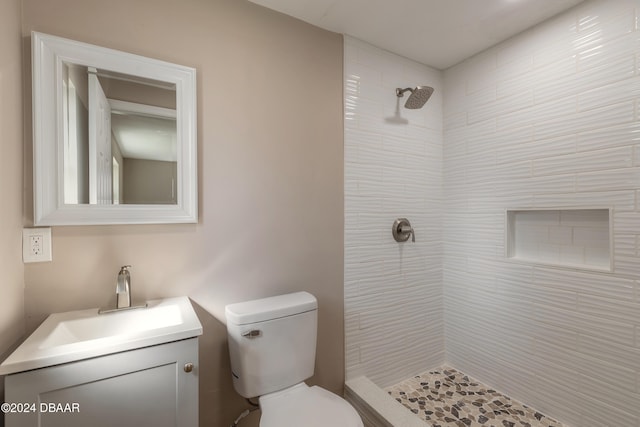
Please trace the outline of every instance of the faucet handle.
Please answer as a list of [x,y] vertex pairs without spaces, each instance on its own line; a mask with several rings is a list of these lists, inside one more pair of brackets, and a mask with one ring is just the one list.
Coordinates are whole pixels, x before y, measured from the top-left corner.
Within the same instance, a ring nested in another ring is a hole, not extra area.
[[118,274],[117,281],[117,288],[120,289],[122,287],[126,288],[127,293],[129,291],[130,281],[130,273],[129,268],[131,268],[131,265],[124,265],[126,266],[122,266]]
[[408,219],[404,218],[399,218],[394,221],[392,228],[392,232],[394,239],[398,242],[406,242],[411,236],[412,242],[415,242],[415,232]]
[[118,275],[118,281],[120,281],[122,276],[126,277],[127,281],[131,280],[130,279],[130,273],[129,269],[131,268],[131,265],[126,265],[121,267],[119,272]]

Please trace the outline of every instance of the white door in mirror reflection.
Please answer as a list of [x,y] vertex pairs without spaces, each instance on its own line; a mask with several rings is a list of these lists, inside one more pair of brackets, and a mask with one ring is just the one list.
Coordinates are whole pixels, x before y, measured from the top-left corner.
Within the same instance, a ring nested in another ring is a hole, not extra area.
[[112,184],[113,180],[112,176],[111,131],[111,110],[110,105],[97,77],[93,72],[88,75],[89,85],[89,198],[90,204],[111,204],[113,200]]

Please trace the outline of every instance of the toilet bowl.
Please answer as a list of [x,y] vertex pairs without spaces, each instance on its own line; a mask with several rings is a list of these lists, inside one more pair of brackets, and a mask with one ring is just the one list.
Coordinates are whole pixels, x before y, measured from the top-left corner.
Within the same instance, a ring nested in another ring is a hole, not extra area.
[[317,299],[306,291],[227,305],[225,309],[233,383],[236,391],[245,398],[257,397],[262,411],[259,427],[363,427],[362,421],[353,407],[345,399],[318,386],[308,386],[304,381],[313,375],[315,362],[317,329]]
[[262,411],[262,416],[260,420],[260,427],[304,426],[309,427],[363,427],[362,422],[354,408],[342,398],[318,386],[310,387],[303,382],[287,389],[260,397],[259,400]]

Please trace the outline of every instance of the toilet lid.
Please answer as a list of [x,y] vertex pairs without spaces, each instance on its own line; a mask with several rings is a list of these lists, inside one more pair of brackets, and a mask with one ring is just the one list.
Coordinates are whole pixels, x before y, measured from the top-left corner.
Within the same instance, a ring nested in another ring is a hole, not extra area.
[[363,423],[354,408],[342,398],[318,386],[308,387],[305,382],[281,391],[263,396],[259,399],[262,412],[260,427],[328,427],[363,427]]

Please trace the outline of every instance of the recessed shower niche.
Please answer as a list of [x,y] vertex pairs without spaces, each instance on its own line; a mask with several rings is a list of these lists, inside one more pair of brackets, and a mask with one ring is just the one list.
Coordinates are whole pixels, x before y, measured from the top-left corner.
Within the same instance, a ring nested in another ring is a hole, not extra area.
[[560,210],[548,209],[535,210],[529,209],[506,210],[506,256],[513,260],[537,264],[542,264],[602,271],[612,271],[612,241],[611,210],[607,208],[595,209],[564,209]]

